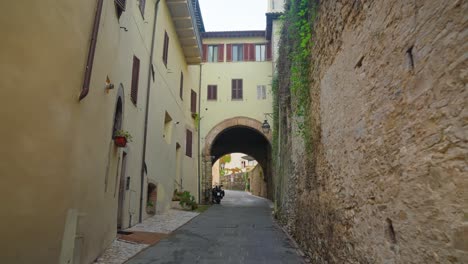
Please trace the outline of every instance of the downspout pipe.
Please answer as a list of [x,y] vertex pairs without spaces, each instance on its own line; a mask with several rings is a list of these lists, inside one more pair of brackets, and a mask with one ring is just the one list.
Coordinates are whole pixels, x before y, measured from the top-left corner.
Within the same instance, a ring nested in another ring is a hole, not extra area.
[[84,80],[81,92],[79,98],[80,101],[87,96],[89,92],[89,88],[90,84],[93,65],[94,60],[98,34],[99,32],[100,21],[102,12],[103,4],[103,0],[97,0],[97,6],[95,15],[90,44],[86,65]]
[[198,116],[199,114],[198,123],[198,156],[199,154],[198,163],[198,202],[201,203],[201,185],[202,181],[201,179],[202,175],[201,164],[201,160],[203,156],[201,152],[201,115],[201,93],[202,73],[202,64],[200,64],[199,67],[199,79],[198,104]]
[[151,85],[152,65],[153,61],[154,49],[156,30],[158,9],[160,0],[157,0],[155,6],[154,14],[153,29],[151,45],[150,57],[148,69],[147,88],[146,106],[145,113],[144,133],[143,140],[142,160],[141,169],[141,177],[140,200],[139,223],[141,223],[143,219],[143,215],[144,185],[145,174],[147,170],[146,167],[146,153],[147,139],[148,127],[149,113],[150,93]]

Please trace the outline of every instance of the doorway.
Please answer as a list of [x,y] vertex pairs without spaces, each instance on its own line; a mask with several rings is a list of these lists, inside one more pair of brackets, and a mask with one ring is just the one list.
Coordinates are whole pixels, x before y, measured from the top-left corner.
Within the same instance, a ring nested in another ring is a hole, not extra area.
[[125,197],[125,193],[128,188],[127,184],[129,183],[127,178],[126,175],[126,169],[127,153],[123,152],[122,158],[122,162],[120,180],[119,186],[118,203],[117,227],[119,230],[123,228],[123,223],[124,213],[123,215]]

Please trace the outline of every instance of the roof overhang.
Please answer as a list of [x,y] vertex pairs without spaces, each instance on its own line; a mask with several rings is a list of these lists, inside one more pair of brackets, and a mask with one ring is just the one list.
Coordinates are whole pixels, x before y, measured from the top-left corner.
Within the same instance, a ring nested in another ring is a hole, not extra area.
[[166,0],[167,5],[171,14],[172,20],[175,26],[176,32],[178,36],[187,64],[192,65],[201,63],[202,59],[202,47],[200,34],[199,30],[199,26],[193,5],[193,0]]
[[223,31],[203,32],[201,37],[206,38],[234,38],[255,37],[264,37],[265,35],[265,31],[263,30],[251,30],[247,31]]
[[278,12],[275,12],[271,13],[266,13],[267,24],[266,27],[266,33],[265,38],[269,41],[271,40],[272,32],[273,21],[279,19],[280,17],[283,13]]

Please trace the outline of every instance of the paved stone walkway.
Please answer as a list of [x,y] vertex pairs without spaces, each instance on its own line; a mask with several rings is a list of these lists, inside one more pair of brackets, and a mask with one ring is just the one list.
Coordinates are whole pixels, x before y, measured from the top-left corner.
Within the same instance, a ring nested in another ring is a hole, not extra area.
[[263,264],[303,263],[302,259],[291,245],[283,232],[275,225],[271,216],[271,206],[268,200],[254,196],[244,192],[234,191],[226,191],[226,195],[220,205],[214,205],[204,213],[180,228],[167,238],[148,248],[127,262],[127,264],[154,264],[159,263],[163,264],[197,263],[210,264],[231,263],[254,264],[265,263]]
[[[156,215],[147,219],[131,228],[124,231],[138,231],[159,233],[168,234],[175,230],[199,214],[196,212],[184,211],[171,209],[164,214]],[[148,244],[141,244],[123,240],[116,239],[97,260],[94,264],[121,264],[142,250],[149,246]]]

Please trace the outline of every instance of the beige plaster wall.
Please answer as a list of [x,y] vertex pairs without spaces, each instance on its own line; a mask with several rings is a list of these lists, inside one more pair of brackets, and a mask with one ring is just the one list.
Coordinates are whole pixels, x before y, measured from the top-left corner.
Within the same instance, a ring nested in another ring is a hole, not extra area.
[[[262,123],[265,118],[264,113],[272,113],[272,107],[271,85],[272,75],[272,61],[265,61],[263,62],[207,62],[202,65],[201,101],[202,107],[200,115],[201,117],[201,146],[204,146],[205,138],[209,131],[218,124],[227,119],[235,117],[247,117],[255,119]],[[211,38],[202,40],[204,44],[253,43],[264,43],[267,41],[263,38],[252,38]],[[231,100],[231,79],[243,79],[243,100]],[[207,100],[207,85],[218,85],[218,96],[217,101]],[[266,85],[267,92],[267,96],[266,100],[257,100],[257,85]],[[226,48],[224,58],[226,59]],[[273,121],[269,119],[270,125]]]
[[[2,103],[1,118],[8,129],[0,129],[0,135],[7,140],[1,149],[0,172],[6,184],[0,186],[2,200],[12,202],[2,204],[2,233],[4,238],[1,243],[0,259],[6,263],[64,263],[72,259],[77,263],[91,263],[116,236],[118,194],[122,150],[127,152],[127,169],[125,175],[131,178],[130,189],[126,191],[123,211],[125,227],[138,223],[140,191],[140,178],[149,58],[155,1],[147,1],[144,18],[139,11],[137,1],[127,1],[127,9],[118,20],[113,1],[104,1],[89,95],[79,102],[78,98],[82,85],[96,3],[69,1],[54,2],[45,0],[40,3],[9,2],[4,7],[10,11],[0,17],[4,39],[0,44],[1,69],[0,88]],[[179,142],[185,154],[185,127],[194,130],[193,158],[183,158],[182,175],[191,190],[197,190],[197,136],[189,109],[189,92],[198,87],[198,73],[192,78],[189,73],[165,3],[161,1],[155,47],[154,63],[156,70],[155,82],[151,84],[151,100],[147,155],[148,179],[159,184],[158,211],[168,209],[175,173],[175,141]],[[115,107],[120,83],[124,91],[124,115],[123,128],[132,134],[134,140],[124,149],[117,149],[112,142],[112,130]],[[180,121],[179,128],[174,128],[173,143],[161,142],[164,111],[168,111],[175,121]],[[135,106],[130,99],[132,61],[135,54],[140,60],[138,101]],[[167,29],[171,37],[168,68],[173,69],[173,74],[161,64],[163,28]],[[180,70],[184,71],[185,85],[184,101],[178,100]],[[116,87],[106,92],[104,85],[107,75]],[[146,201],[146,182],[145,178],[144,201]]]

